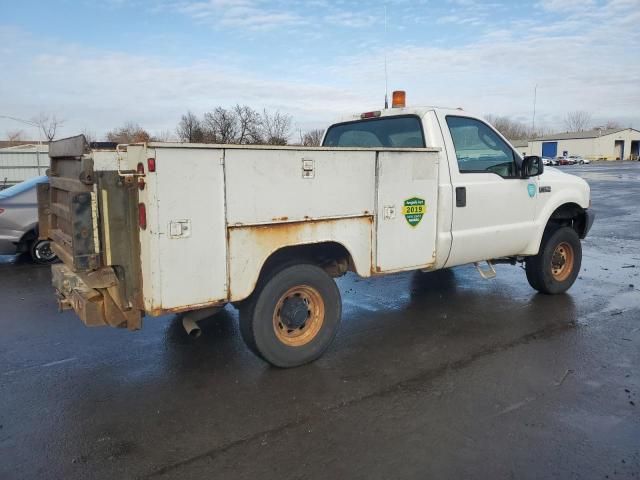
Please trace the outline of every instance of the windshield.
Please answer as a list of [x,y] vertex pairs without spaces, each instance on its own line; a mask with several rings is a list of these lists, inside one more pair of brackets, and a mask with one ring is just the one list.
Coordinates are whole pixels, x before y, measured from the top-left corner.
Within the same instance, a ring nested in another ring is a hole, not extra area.
[[48,176],[39,176],[27,180],[8,188],[0,191],[0,198],[7,198],[11,196],[17,195],[26,191],[34,187],[35,185],[48,182]]
[[387,117],[337,124],[329,128],[322,146],[333,147],[350,147],[373,148],[381,147],[402,148],[423,148],[425,144],[420,119],[416,116],[398,116],[394,117]]

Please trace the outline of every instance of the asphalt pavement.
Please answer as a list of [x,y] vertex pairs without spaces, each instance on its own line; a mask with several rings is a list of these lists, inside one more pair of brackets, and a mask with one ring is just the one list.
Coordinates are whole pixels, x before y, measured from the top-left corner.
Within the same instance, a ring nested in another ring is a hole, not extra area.
[[176,316],[146,319],[141,332],[85,327],[72,312],[58,313],[47,267],[34,266],[24,259],[4,258],[0,266],[0,479],[115,479],[136,478],[243,479],[558,478],[640,478],[640,162],[561,167],[586,179],[591,185],[596,222],[585,242],[583,264],[578,281],[566,295],[542,296],[529,287],[522,268],[499,264],[497,278],[483,281],[472,266],[429,274],[407,273],[367,281],[350,274],[338,280],[345,306],[340,334],[327,353],[313,364],[290,370],[274,369],[252,355],[245,347],[238,332],[237,312],[231,307],[202,323],[203,335],[196,340],[187,336]]

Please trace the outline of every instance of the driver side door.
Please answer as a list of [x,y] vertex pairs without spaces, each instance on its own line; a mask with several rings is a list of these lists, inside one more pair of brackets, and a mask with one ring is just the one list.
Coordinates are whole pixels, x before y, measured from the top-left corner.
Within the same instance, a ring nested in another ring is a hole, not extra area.
[[518,254],[524,250],[534,232],[534,218],[538,189],[537,178],[519,179],[519,166],[520,158],[500,135],[487,124],[478,119],[459,115],[442,115],[440,122],[444,135],[454,196],[452,222],[452,247],[446,267]]

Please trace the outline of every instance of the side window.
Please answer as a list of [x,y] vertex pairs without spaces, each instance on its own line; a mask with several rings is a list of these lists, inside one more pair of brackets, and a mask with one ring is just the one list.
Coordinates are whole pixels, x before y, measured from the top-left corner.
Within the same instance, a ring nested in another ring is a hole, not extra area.
[[512,177],[515,173],[515,159],[513,150],[489,127],[481,121],[467,117],[447,116],[447,122],[454,145],[460,173],[473,173],[482,172],[494,173],[504,177]]

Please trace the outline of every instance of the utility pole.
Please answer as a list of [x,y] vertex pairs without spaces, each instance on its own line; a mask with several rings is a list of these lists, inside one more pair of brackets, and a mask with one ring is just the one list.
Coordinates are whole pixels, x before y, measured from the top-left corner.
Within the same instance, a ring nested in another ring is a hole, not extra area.
[[388,110],[388,81],[387,58],[387,6],[385,3],[384,8],[384,42],[383,46],[384,50],[384,65],[385,87],[385,95],[384,108]]
[[533,108],[532,125],[532,129],[531,134],[534,135],[535,129],[535,117],[536,111],[537,91],[537,83],[534,88],[534,95]]

